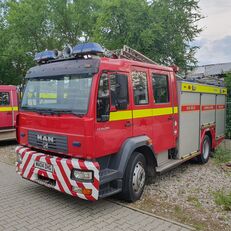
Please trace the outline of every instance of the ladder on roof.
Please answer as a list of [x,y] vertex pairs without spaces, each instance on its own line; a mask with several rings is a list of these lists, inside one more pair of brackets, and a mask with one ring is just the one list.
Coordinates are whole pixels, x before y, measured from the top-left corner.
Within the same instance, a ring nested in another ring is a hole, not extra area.
[[159,64],[157,63],[139,52],[134,49],[133,49],[126,45],[124,45],[122,49],[114,50],[116,51],[111,51],[105,48],[104,49],[104,55],[111,58],[125,58],[125,59],[137,61],[142,62],[153,64]]
[[122,49],[121,49],[119,54],[119,58],[125,58],[131,60],[153,64],[157,64],[156,62],[145,56],[139,52],[131,48],[126,45],[124,45]]

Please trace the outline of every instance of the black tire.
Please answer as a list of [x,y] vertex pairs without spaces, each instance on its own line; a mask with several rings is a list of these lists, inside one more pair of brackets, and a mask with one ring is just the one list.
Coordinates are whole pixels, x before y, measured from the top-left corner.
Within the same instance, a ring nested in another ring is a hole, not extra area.
[[202,152],[197,158],[198,162],[202,164],[204,164],[208,162],[211,152],[211,141],[209,136],[207,135],[205,135],[202,143]]
[[123,199],[128,202],[134,202],[140,199],[141,196],[143,192],[146,180],[146,175],[147,177],[146,170],[146,160],[144,156],[140,153],[138,152],[134,152],[128,162],[123,181],[123,186],[121,195],[122,199]]

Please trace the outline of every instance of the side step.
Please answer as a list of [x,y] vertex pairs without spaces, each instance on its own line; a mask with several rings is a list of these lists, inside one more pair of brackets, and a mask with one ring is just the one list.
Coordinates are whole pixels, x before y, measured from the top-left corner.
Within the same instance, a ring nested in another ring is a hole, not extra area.
[[119,172],[119,171],[112,169],[107,168],[102,170],[101,170],[99,174],[100,180],[100,184],[104,184],[120,178],[121,178]]
[[189,154],[182,156],[181,159],[171,159],[165,162],[161,165],[156,168],[156,172],[158,173],[162,173],[166,171],[176,167],[181,164],[201,154],[200,153],[199,151],[194,151],[196,152],[193,152]]
[[99,191],[99,198],[103,198],[111,196],[118,193],[122,191],[122,187],[120,188],[106,187],[108,188],[102,189]]
[[162,173],[166,171],[176,167],[187,160],[183,159],[172,159],[170,160],[169,160],[158,167],[156,168],[156,172],[158,173]]

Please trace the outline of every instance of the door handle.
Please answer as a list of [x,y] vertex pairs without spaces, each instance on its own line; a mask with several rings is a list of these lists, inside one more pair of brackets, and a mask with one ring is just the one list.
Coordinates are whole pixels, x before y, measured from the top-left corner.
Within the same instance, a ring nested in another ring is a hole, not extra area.
[[131,127],[133,125],[130,121],[126,121],[125,126],[126,127]]
[[172,116],[168,117],[168,119],[169,121],[175,119],[173,118],[175,117]]

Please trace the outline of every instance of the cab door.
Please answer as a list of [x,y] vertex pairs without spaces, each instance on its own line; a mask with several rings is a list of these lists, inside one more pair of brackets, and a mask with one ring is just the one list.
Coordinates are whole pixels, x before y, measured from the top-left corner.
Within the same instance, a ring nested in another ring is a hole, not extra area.
[[3,128],[12,127],[13,125],[13,109],[11,103],[11,92],[5,90],[0,92],[0,125],[0,129]]
[[176,146],[176,134],[174,134],[174,127],[176,122],[174,114],[174,108],[176,112],[176,110],[173,105],[173,97],[174,97],[172,93],[173,89],[170,73],[165,71],[155,70],[150,70],[150,74],[152,87],[153,101],[153,142],[155,149],[157,153],[170,149]]
[[153,132],[152,123],[152,107],[150,95],[150,80],[148,74],[148,69],[139,67],[133,67],[131,71],[132,88],[133,96],[132,98],[133,102],[133,136],[138,136],[145,135],[149,137],[150,138],[152,138],[152,130]]
[[129,100],[128,75],[127,73],[113,72],[101,73],[101,75],[98,83],[97,106],[97,115],[95,135],[95,151],[96,157],[98,157],[110,154],[117,153],[126,139],[132,136],[132,117],[131,106]]

